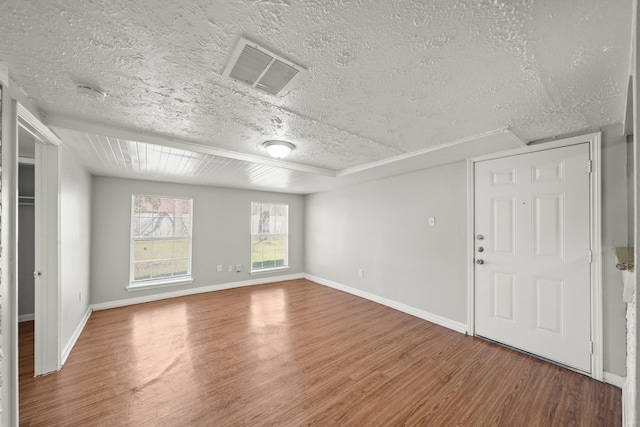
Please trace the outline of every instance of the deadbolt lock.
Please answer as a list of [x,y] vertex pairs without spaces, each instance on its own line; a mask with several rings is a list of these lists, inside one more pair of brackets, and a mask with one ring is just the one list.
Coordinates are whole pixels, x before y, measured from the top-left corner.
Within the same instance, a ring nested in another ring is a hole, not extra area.
[[477,237],[476,237],[478,241],[480,241],[484,240],[484,236],[482,235],[477,235]]

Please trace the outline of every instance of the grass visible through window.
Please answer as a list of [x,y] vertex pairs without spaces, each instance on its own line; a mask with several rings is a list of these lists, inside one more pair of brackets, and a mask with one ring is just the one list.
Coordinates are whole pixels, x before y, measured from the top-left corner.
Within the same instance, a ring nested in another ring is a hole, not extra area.
[[285,236],[274,236],[272,237],[253,237],[252,242],[252,269],[260,269],[278,267],[286,265],[285,262]]
[[134,280],[146,280],[154,278],[161,278],[188,275],[188,257],[189,245],[188,240],[151,240],[145,241],[137,240],[134,245],[135,251],[135,271]]

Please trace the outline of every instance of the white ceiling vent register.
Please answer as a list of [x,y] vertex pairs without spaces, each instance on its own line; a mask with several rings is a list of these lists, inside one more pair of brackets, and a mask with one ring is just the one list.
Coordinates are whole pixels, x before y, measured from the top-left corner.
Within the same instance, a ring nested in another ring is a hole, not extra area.
[[306,69],[242,37],[234,49],[222,75],[249,85],[264,92],[278,96],[282,96],[298,85],[306,73]]

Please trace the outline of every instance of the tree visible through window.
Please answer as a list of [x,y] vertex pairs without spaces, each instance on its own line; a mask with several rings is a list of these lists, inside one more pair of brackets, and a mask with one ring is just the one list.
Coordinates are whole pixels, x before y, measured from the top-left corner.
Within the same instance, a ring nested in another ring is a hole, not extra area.
[[288,266],[288,205],[282,204],[252,202],[251,207],[251,270],[253,271],[271,268],[282,267]]
[[131,282],[144,282],[190,276],[191,272],[192,199],[150,196],[146,195],[133,195],[131,258]]

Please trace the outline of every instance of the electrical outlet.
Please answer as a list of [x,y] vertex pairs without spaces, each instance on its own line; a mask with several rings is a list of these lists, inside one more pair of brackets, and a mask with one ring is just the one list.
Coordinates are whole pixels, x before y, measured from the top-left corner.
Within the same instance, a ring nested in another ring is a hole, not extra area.
[[237,264],[239,265],[236,265],[236,272],[241,272],[241,264]]
[[435,217],[430,217],[428,218],[429,226],[434,227],[435,227]]
[[217,272],[222,272],[222,265],[217,265]]
[[362,278],[364,277],[364,271],[363,269],[359,269],[358,272],[358,276]]

